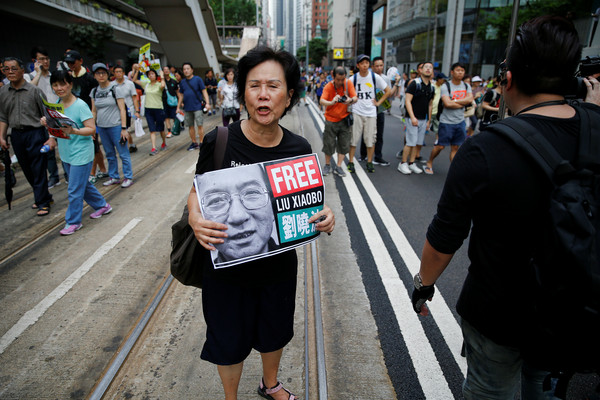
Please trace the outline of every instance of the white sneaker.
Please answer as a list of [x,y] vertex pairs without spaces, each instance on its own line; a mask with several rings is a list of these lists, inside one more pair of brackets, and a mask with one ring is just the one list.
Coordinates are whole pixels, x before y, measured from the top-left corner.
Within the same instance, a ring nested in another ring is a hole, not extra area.
[[413,173],[420,174],[423,172],[415,163],[409,165],[409,170],[413,172]]
[[400,163],[397,168],[399,172],[406,175],[411,174],[411,171],[408,165],[408,163]]

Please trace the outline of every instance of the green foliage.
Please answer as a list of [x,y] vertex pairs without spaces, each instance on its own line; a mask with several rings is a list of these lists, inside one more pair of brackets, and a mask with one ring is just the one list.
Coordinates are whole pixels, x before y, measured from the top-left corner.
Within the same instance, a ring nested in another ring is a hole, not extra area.
[[[225,25],[256,26],[256,2],[251,0],[224,0],[225,20]],[[223,7],[222,0],[208,0],[213,12],[217,26],[222,24],[222,9]]]
[[[530,0],[524,5],[520,6],[518,17],[518,26],[532,18],[544,15],[551,15],[568,16],[572,19],[588,16],[590,12],[592,4],[591,0]],[[512,10],[512,5],[500,7],[491,12],[482,12],[482,18],[483,22],[477,27],[477,36],[484,40],[499,39],[507,42],[510,29]]]
[[71,24],[67,25],[68,35],[73,48],[78,50],[88,55],[94,61],[102,61],[105,57],[105,51],[104,47],[106,43],[112,40],[114,35],[113,29],[110,24],[102,23],[95,23],[93,22],[88,24]]
[[[309,41],[309,63],[314,65],[318,67],[322,65],[322,60],[327,54],[327,40],[320,38],[314,38]],[[297,50],[296,58],[300,61],[305,61],[306,57],[306,47],[304,46]]]

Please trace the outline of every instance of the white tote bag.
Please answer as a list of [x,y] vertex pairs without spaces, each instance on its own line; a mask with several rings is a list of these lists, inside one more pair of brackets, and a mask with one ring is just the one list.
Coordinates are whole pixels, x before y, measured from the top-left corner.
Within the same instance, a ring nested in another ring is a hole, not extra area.
[[135,133],[136,137],[140,137],[144,135],[145,133],[144,129],[143,128],[141,118],[135,118],[134,126],[135,128]]

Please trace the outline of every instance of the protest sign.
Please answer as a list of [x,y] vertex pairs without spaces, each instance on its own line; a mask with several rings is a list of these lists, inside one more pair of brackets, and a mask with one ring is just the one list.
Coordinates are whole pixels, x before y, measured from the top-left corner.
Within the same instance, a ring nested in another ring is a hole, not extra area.
[[62,104],[58,103],[48,103],[42,96],[42,100],[44,105],[44,115],[46,119],[48,133],[52,136],[58,138],[66,139],[70,139],[70,136],[64,133],[60,128],[64,126],[71,126],[77,128],[77,124],[72,120],[64,114],[64,108]]
[[194,182],[203,218],[228,225],[227,236],[222,244],[215,244],[211,256],[215,268],[223,268],[269,256],[301,246],[319,237],[320,232],[316,230],[314,223],[307,223],[311,217],[323,209],[324,199],[324,191],[320,165],[316,153],[301,156],[208,172],[195,177]]
[[142,46],[139,50],[139,55],[138,62],[140,71],[144,72],[144,73],[148,71],[150,68],[150,61],[151,57],[150,50],[150,43],[145,44],[147,45]]

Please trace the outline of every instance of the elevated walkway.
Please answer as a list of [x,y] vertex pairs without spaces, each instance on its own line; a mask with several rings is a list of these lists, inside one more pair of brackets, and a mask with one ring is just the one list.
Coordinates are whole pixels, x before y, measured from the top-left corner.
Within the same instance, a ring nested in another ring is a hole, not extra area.
[[136,0],[136,4],[144,8],[146,17],[150,23],[166,56],[171,64],[179,66],[184,62],[191,62],[197,72],[209,70],[220,71],[220,64],[237,65],[237,60],[224,54],[221,47],[213,13],[207,0],[171,0],[167,2],[160,0]]

